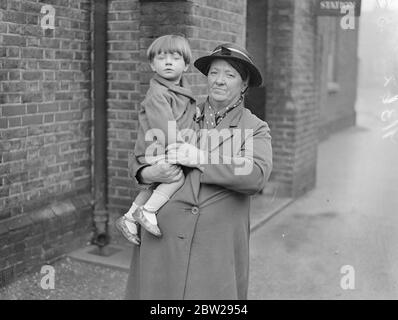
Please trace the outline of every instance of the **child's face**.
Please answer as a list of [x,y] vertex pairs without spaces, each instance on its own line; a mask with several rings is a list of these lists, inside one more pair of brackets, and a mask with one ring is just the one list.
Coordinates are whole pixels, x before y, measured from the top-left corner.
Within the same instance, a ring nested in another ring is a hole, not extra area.
[[187,70],[189,66],[185,64],[184,57],[177,52],[172,53],[168,53],[162,52],[163,53],[156,54],[153,60],[150,64],[153,71],[157,73],[160,76],[170,81],[176,82],[176,83],[180,81],[183,72]]

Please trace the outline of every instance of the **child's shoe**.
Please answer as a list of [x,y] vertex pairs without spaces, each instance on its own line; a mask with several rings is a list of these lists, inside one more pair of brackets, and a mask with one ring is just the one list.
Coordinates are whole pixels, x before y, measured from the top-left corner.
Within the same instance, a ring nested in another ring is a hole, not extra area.
[[153,213],[148,211],[146,211],[142,206],[138,208],[135,211],[132,215],[137,222],[150,233],[158,237],[160,237],[162,234],[159,228],[156,224],[151,223],[146,217],[143,212]]
[[132,233],[129,229],[126,223],[128,223],[127,222],[136,224],[136,228],[138,228],[137,222],[129,219],[123,215],[115,221],[116,228],[120,231],[127,240],[137,245],[140,245],[140,238],[137,233]]

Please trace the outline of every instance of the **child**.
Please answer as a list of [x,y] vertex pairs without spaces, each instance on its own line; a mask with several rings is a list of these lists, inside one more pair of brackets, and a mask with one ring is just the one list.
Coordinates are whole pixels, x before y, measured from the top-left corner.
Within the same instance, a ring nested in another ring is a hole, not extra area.
[[[197,129],[193,120],[196,110],[195,100],[183,77],[183,73],[187,70],[192,59],[192,55],[188,42],[184,37],[176,35],[166,35],[156,39],[147,50],[147,57],[155,74],[150,81],[149,89],[144,100],[141,104],[138,117],[140,127],[134,152],[138,162],[153,164],[165,160],[165,150],[168,145],[178,142],[185,142],[175,134],[176,130],[168,130],[171,123],[176,121],[177,129]],[[136,221],[151,233],[157,236],[162,236],[157,224],[156,213],[184,183],[185,178],[182,174],[181,180],[171,183],[161,183],[155,189],[151,188],[140,191],[127,213],[116,221],[116,226],[128,240],[138,245],[141,243],[137,231]],[[158,155],[151,158],[144,155],[149,143],[143,140],[145,135],[150,129],[160,129],[164,135],[157,136],[157,147]]]

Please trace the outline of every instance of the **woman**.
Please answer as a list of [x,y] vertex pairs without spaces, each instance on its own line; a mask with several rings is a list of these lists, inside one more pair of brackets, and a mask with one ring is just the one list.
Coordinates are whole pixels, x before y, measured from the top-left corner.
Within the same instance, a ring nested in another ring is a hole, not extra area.
[[[271,171],[272,165],[271,138],[268,125],[259,119],[243,106],[243,96],[247,88],[261,85],[262,80],[261,75],[246,50],[234,44],[227,43],[219,46],[209,55],[200,58],[193,63],[197,69],[207,76],[209,97],[206,102],[199,106],[200,114],[196,119],[204,133],[223,132],[222,141],[214,145],[214,140],[210,143],[211,147],[206,154],[206,161],[201,163],[202,170],[197,169],[197,155],[204,152],[188,144],[183,148],[173,147],[168,150],[169,158],[182,166],[189,168],[184,185],[159,212],[157,216],[163,237],[157,238],[143,230],[141,246],[134,249],[126,293],[126,299],[246,299],[249,279],[249,222],[250,196],[263,189]],[[171,164],[140,166],[133,161],[133,173],[139,183],[172,182],[181,175],[180,168]],[[231,154],[219,153],[223,149],[233,150]],[[210,137],[203,133],[200,140],[206,139]],[[229,144],[232,148],[222,148]]]

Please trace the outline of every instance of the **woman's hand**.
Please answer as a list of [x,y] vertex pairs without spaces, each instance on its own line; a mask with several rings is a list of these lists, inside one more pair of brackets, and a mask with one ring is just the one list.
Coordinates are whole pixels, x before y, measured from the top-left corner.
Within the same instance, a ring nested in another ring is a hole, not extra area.
[[161,162],[156,164],[145,167],[140,170],[141,181],[146,184],[157,183],[170,183],[175,182],[182,178],[183,173],[181,168],[179,166],[169,163]]
[[201,165],[201,164],[205,164],[206,158],[206,153],[202,150],[190,144],[186,143],[177,143],[167,146],[167,162],[181,165],[189,167],[197,167]]

